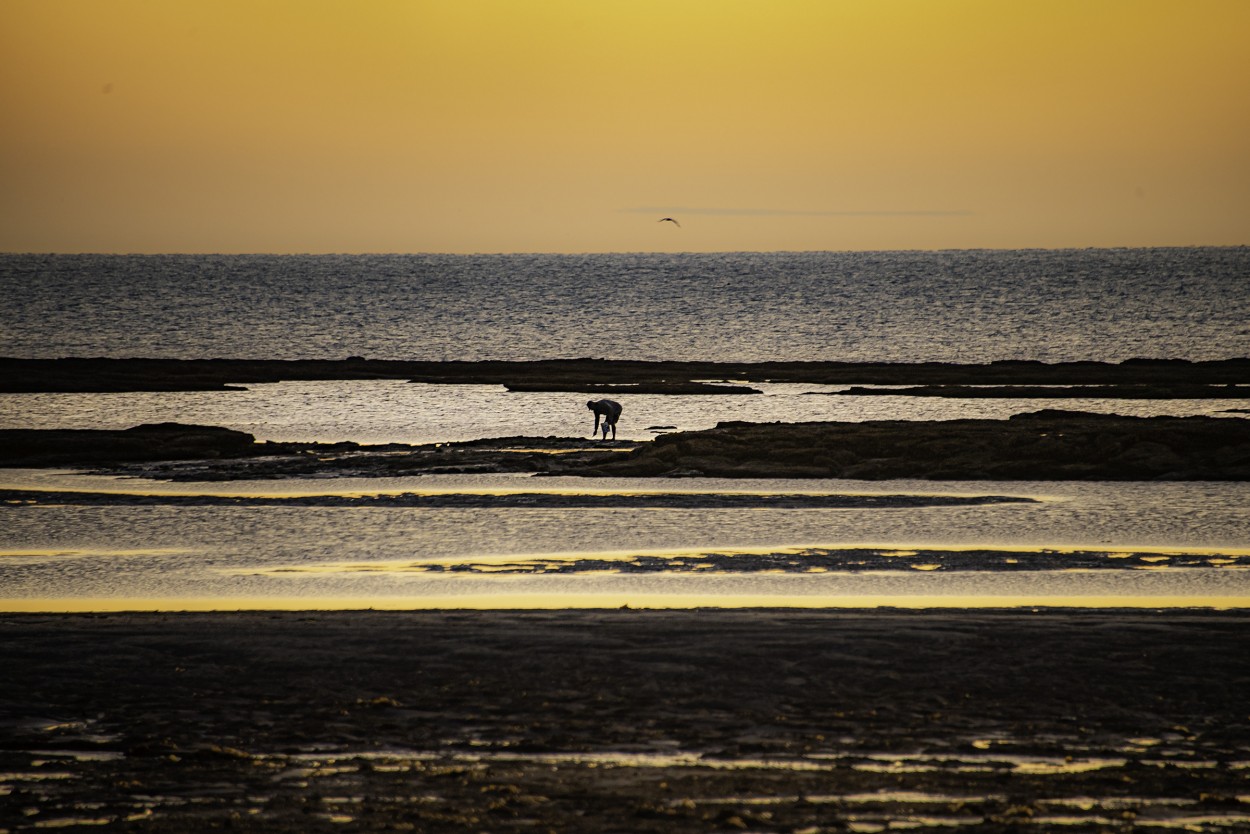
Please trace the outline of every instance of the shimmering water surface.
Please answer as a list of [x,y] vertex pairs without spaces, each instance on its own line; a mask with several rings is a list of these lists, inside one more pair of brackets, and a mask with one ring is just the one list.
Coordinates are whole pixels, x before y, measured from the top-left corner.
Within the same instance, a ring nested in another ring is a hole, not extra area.
[[[913,482],[654,480],[454,476],[213,484],[167,484],[64,473],[12,470],[4,488],[127,492],[156,503],[87,507],[64,497],[4,508],[7,530],[0,562],[2,609],[86,608],[519,607],[750,605],[858,606],[863,605],[1250,605],[1250,509],[1241,484]],[[882,503],[826,509],[710,508],[370,507],[367,495],[406,492],[431,494],[581,492],[615,495],[678,491],[715,496],[728,493],[881,496]],[[352,505],[170,506],[158,502],[160,495],[359,496]],[[916,497],[1025,497],[1026,501],[923,505]]]
[[[25,498],[0,506],[0,610],[241,608],[781,605],[1246,605],[1250,600],[1250,494],[1244,484],[1022,483],[635,481],[463,477],[174,485],[51,472],[0,470],[0,488],[122,494],[112,505],[66,496]],[[680,255],[232,257],[0,256],[0,330],[6,355],[284,358],[517,359],[593,356],[624,359],[921,361],[1205,359],[1250,356],[1250,248],[1213,249]],[[587,436],[593,422],[580,394],[510,394],[500,387],[325,381],[254,385],[244,392],[0,395],[0,428],[118,428],[163,421],[222,425],[269,440],[419,443],[517,435]],[[760,384],[760,396],[623,396],[622,438],[645,440],[664,430],[706,428],[725,421],[997,418],[1046,407],[1127,414],[1229,414],[1246,401],[1015,400],[829,396],[839,387]],[[736,493],[888,496],[879,501],[799,509],[771,499],[743,509],[718,501],[569,508],[544,501],[370,505],[368,495],[590,492],[601,496],[678,491],[716,496]],[[241,495],[234,504],[174,504],[159,494]],[[928,499],[951,493],[987,499],[973,504]],[[307,498],[318,495],[357,496],[334,507]],[[302,499],[259,505],[246,498],[261,495]]]
[[[167,421],[222,426],[252,433],[258,440],[387,443],[423,443],[517,436],[589,436],[594,422],[583,393],[514,393],[493,385],[429,385],[389,381],[311,381],[250,385],[248,391],[84,394],[0,394],[0,428],[121,429],[140,424]],[[773,421],[906,419],[935,420],[966,418],[1004,419],[1014,414],[1052,408],[1145,416],[1157,414],[1231,416],[1228,408],[1250,407],[1250,400],[995,399],[828,395],[849,386],[749,383],[763,394],[693,396],[613,395],[624,407],[617,437],[645,441],[662,431],[707,429],[724,420]]]
[[1205,359],[1250,356],[1250,247],[1122,250],[443,256],[64,256],[0,255],[0,327],[4,354],[23,357],[110,356],[279,358],[528,359],[587,356],[629,359],[711,360],[980,361],[1015,359],[1117,361],[1137,356]]

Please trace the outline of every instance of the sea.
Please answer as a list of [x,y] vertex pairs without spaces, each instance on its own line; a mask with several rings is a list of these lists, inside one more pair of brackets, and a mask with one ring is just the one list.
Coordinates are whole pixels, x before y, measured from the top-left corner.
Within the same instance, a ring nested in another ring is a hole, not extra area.
[[[0,610],[802,606],[923,606],[1246,607],[1250,601],[1250,488],[1240,483],[1111,483],[620,480],[449,475],[404,479],[326,479],[190,484],[54,470],[0,470],[0,489],[45,491],[56,498],[0,504]],[[469,360],[579,358],[744,361],[1122,361],[1138,357],[1207,360],[1250,356],[1250,247],[1224,248],[567,255],[0,255],[0,355],[25,358],[92,357]],[[589,437],[592,419],[581,395],[509,393],[501,387],[425,385],[395,380],[289,382],[246,386],[246,391],[115,394],[0,394],[0,428],[117,428],[167,420],[235,427],[267,440],[429,443],[515,435]],[[757,421],[997,418],[1047,407],[1132,414],[1201,414],[1239,420],[1240,400],[1046,400],[828,396],[844,387],[758,382],[759,396],[622,396],[621,437],[643,441],[666,431],[706,428],[728,419]],[[612,496],[676,493],[700,496],[692,505],[612,506]],[[567,508],[543,502],[549,494],[609,496],[606,505]],[[790,507],[784,496],[847,496],[842,506]],[[71,496],[102,492],[122,497],[104,504]],[[470,508],[453,498],[461,495],[495,496]],[[433,501],[378,501],[396,495],[440,497]],[[726,495],[753,496],[745,506],[725,503]],[[202,496],[190,505],[167,497]]]
[[3,355],[23,357],[91,356],[193,358],[341,358],[356,354],[378,359],[449,360],[525,360],[568,357],[656,360],[978,362],[1008,359],[1119,361],[1135,357],[1213,359],[1250,356],[1250,247],[1040,251],[545,255],[187,256],[0,255]]

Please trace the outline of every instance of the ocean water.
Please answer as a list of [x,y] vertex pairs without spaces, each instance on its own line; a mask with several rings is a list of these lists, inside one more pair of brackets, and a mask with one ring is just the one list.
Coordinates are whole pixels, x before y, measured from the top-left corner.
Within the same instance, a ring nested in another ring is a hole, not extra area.
[[[513,607],[764,605],[849,606],[1250,606],[1250,489],[1244,484],[1074,484],[803,481],[748,482],[446,477],[170,484],[68,472],[0,470],[0,489],[58,493],[0,503],[0,610]],[[1250,248],[1139,250],[539,256],[0,256],[0,353],[11,356],[467,359],[530,359],[591,356],[622,359],[918,361],[1214,359],[1250,356]],[[0,395],[0,427],[118,428],[168,420],[229,426],[272,440],[418,443],[514,435],[589,436],[592,421],[579,394],[512,394],[497,386],[435,386],[393,381],[315,381],[253,385],[243,392]],[[1014,400],[828,396],[842,386],[760,384],[762,395],[701,397],[622,395],[621,437],[642,440],[669,429],[703,429],[721,421],[1001,418],[1046,407],[1131,414],[1228,414],[1236,400]],[[544,503],[544,494],[631,495],[696,491],[707,506],[567,508]],[[385,504],[371,495],[519,493],[539,496],[468,507]],[[717,496],[745,493],[772,496],[797,493],[850,497],[850,506],[798,509],[768,497],[754,507],[729,509]],[[175,503],[170,495],[242,496],[238,505]],[[1028,498],[1026,502],[925,503],[950,495]],[[74,497],[73,492],[120,494],[114,504]],[[853,497],[903,496],[856,507]],[[248,495],[282,499],[248,504]]]
[[[121,429],[144,423],[175,422],[220,426],[250,433],[260,441],[394,443],[416,444],[518,436],[589,437],[595,423],[584,394],[511,392],[499,385],[428,385],[395,380],[317,380],[247,385],[247,391],[0,394],[0,428]],[[1227,409],[1250,406],[1250,399],[1186,399],[1182,400],[949,398],[831,395],[850,386],[773,383],[751,383],[763,393],[751,396],[615,394],[624,409],[617,429],[620,440],[648,440],[665,431],[708,429],[725,420],[765,422],[908,420],[997,419],[1048,408],[1139,416],[1233,416]]]
[[[8,521],[0,558],[0,610],[314,608],[816,606],[1244,606],[1250,605],[1250,507],[1242,484],[769,481],[598,479],[474,476],[177,484],[42,471],[0,471],[0,487],[111,493],[117,504],[95,505],[60,495],[0,509]],[[534,496],[571,493],[606,496],[696,494],[706,506],[634,508],[613,505],[575,509],[542,505]],[[380,506],[373,495],[486,496],[481,506]],[[788,509],[768,500],[795,493],[843,498],[838,509]],[[168,497],[232,496],[227,505],[168,504]],[[715,500],[724,494],[754,498],[755,507],[728,508]],[[321,495],[351,499],[334,505]]]
[[1006,359],[1118,361],[1135,357],[1213,359],[1250,356],[1250,247],[1123,250],[551,255],[199,256],[0,255],[0,336],[3,355],[22,357],[99,356],[280,358],[483,359],[519,360],[566,357],[696,360],[988,361]]

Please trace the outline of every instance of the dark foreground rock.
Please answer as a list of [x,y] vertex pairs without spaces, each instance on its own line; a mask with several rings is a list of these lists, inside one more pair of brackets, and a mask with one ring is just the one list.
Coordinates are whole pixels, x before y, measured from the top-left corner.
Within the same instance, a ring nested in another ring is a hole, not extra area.
[[67,466],[165,460],[234,458],[256,454],[260,448],[251,434],[219,427],[167,423],[142,425],[119,431],[93,430],[0,430],[0,466],[19,467]]
[[1246,831],[1245,762],[1250,736],[1244,689],[1250,680],[1250,619],[1236,611],[569,611],[523,612],[261,612],[226,614],[4,615],[0,619],[0,829],[17,833],[58,828],[131,832],[625,832],[974,831],[979,832]]
[[1250,480],[1250,421],[1234,418],[1190,417],[1131,417],[1048,410],[998,420],[823,422],[788,424],[723,423],[712,430],[665,435],[621,458],[594,465],[577,474],[636,477],[665,476],[846,478],[859,479],[911,478],[957,480]]
[[225,390],[233,386],[289,380],[397,379],[439,384],[554,385],[562,387],[549,390],[578,390],[587,385],[671,384],[712,380],[836,384],[923,385],[1007,385],[1250,384],[1250,358],[1193,362],[1176,359],[1131,359],[1120,363],[1003,361],[984,364],[924,363],[766,362],[747,363],[565,359],[530,361],[413,361],[375,360],[357,357],[340,360],[287,360],[94,358],[28,359],[0,357],[0,393]]

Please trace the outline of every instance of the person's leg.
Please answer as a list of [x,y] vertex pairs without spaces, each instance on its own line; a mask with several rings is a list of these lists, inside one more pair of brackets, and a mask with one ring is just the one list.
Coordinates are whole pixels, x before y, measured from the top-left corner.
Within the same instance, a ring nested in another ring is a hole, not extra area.
[[616,441],[616,426],[623,410],[619,403],[612,402],[610,408],[610,418],[612,425],[612,432],[613,440]]

